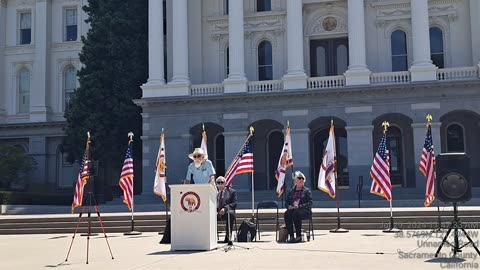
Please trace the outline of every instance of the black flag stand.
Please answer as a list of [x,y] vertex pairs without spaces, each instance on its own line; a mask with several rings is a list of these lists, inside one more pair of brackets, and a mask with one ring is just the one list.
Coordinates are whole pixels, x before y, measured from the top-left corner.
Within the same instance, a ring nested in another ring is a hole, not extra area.
[[[102,220],[100,214],[99,208],[94,197],[93,192],[91,192],[91,191],[87,193],[88,197],[87,218],[88,225],[87,232],[87,255],[86,264],[90,263],[89,262],[89,246],[90,236],[92,235],[91,230],[91,211],[92,205],[94,206],[95,210],[96,213],[104,236],[112,259],[114,259],[108,240]],[[78,218],[77,223],[68,252],[66,257],[65,262],[68,261],[68,258],[77,232],[84,212],[84,206],[82,206],[82,208]]]
[[336,179],[335,184],[336,198],[337,216],[337,228],[333,229],[330,230],[331,233],[345,233],[349,232],[349,230],[341,228],[340,224],[340,220],[339,201],[339,197],[340,193],[338,187],[338,179]]
[[384,233],[397,233],[401,231],[400,229],[394,227],[393,211],[392,208],[392,200],[390,200],[390,227],[387,229],[383,230]]

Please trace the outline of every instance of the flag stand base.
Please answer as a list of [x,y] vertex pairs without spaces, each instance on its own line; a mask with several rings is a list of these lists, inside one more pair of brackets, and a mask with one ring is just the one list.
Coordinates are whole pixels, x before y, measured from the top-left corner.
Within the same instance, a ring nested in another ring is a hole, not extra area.
[[[109,250],[112,260],[114,259],[108,240],[102,220],[100,214],[99,208],[93,196],[92,192],[88,192],[89,200],[89,204],[87,208],[87,219],[88,223],[87,234],[87,253],[86,264],[90,263],[88,262],[89,257],[89,244],[90,236],[92,236],[91,229],[91,211],[92,205],[94,208],[98,219]],[[82,209],[80,213],[78,218],[77,223],[68,252],[66,257],[65,262],[67,262],[73,243],[74,239],[79,227],[84,211],[84,206],[82,206]]]
[[401,230],[397,228],[393,227],[394,228],[390,228],[382,231],[382,232],[387,233],[397,233],[401,232]]
[[349,230],[341,228],[334,228],[336,229],[332,229],[328,232],[333,233],[348,233],[349,231]]
[[133,234],[133,236],[137,235],[141,235],[143,233],[136,231],[131,231],[129,232],[125,232],[124,235],[127,235],[132,236]]

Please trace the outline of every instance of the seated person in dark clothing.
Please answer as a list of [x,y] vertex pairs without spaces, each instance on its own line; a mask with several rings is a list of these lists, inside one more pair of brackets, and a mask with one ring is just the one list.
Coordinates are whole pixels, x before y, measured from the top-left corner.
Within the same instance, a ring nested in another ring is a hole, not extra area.
[[[286,204],[287,210],[284,215],[285,224],[290,238],[288,242],[293,243],[301,242],[301,235],[302,219],[309,218],[312,214],[311,210],[312,204],[312,194],[310,189],[304,186],[306,180],[304,174],[299,171],[295,172],[295,184],[294,188],[287,193]],[[295,226],[296,238],[294,236],[294,228]]]
[[237,204],[237,195],[235,190],[229,186],[225,186],[226,179],[221,176],[216,179],[216,184],[218,189],[217,202],[217,221],[226,221],[226,234],[224,242],[228,243],[230,240],[231,233],[236,216],[235,215],[235,211]]

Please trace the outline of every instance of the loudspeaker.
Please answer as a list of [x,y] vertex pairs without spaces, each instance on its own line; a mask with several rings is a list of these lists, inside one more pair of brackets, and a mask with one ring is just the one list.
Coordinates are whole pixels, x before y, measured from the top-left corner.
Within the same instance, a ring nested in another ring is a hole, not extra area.
[[464,153],[443,153],[436,156],[436,178],[437,198],[443,202],[465,202],[470,200],[472,196],[470,176],[470,157]]

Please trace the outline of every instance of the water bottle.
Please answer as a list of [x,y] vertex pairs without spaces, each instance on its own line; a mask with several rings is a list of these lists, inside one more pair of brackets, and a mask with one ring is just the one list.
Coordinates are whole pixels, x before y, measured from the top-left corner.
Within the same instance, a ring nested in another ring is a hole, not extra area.
[[247,233],[247,240],[245,241],[250,242],[251,240],[251,234],[249,230]]

